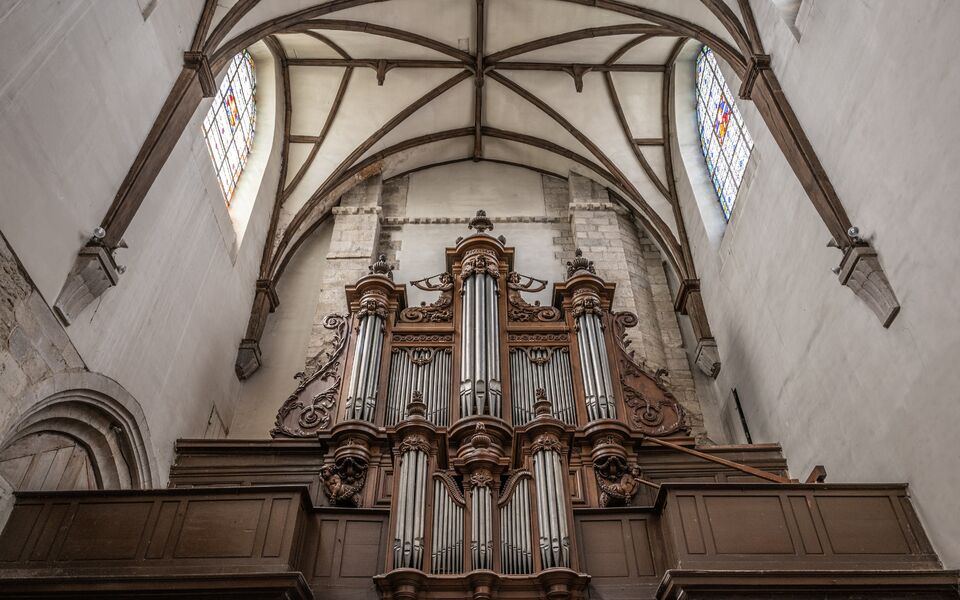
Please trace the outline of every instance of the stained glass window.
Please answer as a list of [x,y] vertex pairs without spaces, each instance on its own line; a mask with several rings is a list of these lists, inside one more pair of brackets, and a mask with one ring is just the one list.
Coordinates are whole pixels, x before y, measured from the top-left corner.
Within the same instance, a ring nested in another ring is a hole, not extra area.
[[753,141],[734,102],[733,97],[719,69],[712,51],[705,45],[698,55],[696,67],[697,95],[697,115],[702,150],[706,160],[710,176],[725,217],[729,220],[753,145]]
[[224,79],[203,122],[202,128],[224,198],[229,207],[239,178],[246,163],[253,140],[256,118],[255,91],[256,87],[255,68],[252,57],[245,49],[232,59]]

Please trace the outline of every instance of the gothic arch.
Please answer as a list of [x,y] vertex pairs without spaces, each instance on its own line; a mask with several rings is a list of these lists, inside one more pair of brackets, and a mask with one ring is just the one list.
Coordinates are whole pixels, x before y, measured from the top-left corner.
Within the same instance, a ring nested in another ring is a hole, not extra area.
[[17,399],[14,408],[16,416],[0,434],[0,452],[32,436],[53,435],[68,438],[88,454],[98,488],[111,489],[141,489],[154,487],[160,480],[150,438],[149,428],[139,403],[118,383],[100,374],[88,372],[58,373],[35,384]]

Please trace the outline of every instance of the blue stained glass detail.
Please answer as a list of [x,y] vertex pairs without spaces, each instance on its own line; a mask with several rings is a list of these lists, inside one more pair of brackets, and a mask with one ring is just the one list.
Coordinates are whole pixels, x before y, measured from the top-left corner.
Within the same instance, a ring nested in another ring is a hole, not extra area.
[[697,100],[697,116],[702,149],[715,190],[725,218],[729,220],[753,146],[753,141],[744,124],[738,108],[718,66],[712,50],[704,46],[698,55],[696,68]]
[[229,206],[239,178],[246,164],[252,145],[256,122],[255,92],[256,88],[255,65],[249,52],[245,50],[233,57],[228,67],[226,75],[202,124],[202,129],[224,199]]

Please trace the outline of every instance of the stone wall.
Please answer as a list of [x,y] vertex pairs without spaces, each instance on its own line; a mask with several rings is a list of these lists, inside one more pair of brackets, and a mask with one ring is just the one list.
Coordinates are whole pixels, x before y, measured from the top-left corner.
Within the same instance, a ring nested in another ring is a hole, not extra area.
[[83,361],[67,335],[40,294],[34,287],[14,254],[4,239],[0,235],[0,431],[16,417],[14,413],[17,399],[31,386],[57,373],[81,370],[85,368]]

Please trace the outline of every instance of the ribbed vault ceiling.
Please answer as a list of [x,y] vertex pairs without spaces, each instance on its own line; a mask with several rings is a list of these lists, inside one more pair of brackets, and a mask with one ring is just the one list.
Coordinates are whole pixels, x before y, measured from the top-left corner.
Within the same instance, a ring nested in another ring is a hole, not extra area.
[[684,42],[693,36],[711,43],[720,54],[736,55],[736,44],[719,18],[738,19],[737,7],[710,0],[661,0],[610,2],[579,0],[347,0],[313,3],[291,0],[240,0],[232,4],[222,2],[213,18],[208,50],[216,68],[239,49],[262,39],[280,61],[288,84],[283,203],[273,269],[275,273],[297,241],[326,212],[341,193],[364,177],[379,172],[386,178],[415,169],[457,160],[502,161],[562,175],[574,170],[610,187],[639,215],[675,267],[682,266],[665,145],[666,70]]

